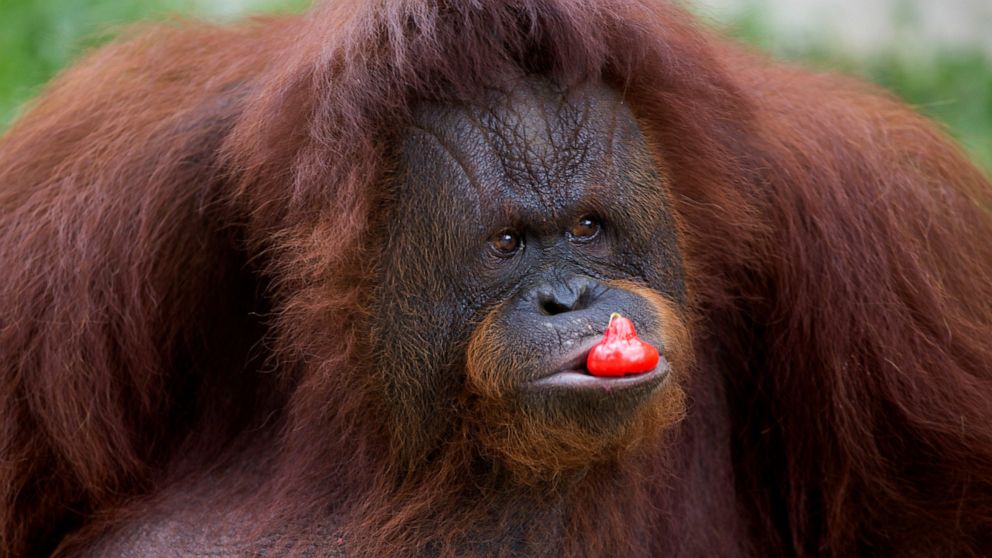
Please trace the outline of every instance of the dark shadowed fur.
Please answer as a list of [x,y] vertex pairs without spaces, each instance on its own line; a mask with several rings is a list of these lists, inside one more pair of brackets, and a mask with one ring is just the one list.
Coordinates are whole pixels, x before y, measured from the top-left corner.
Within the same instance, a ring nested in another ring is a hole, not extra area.
[[[156,528],[166,542],[145,551],[386,555],[780,556],[988,555],[992,542],[992,186],[933,125],[883,93],[851,80],[776,65],[699,29],[682,10],[663,0],[338,1],[317,6],[307,16],[260,20],[227,28],[185,23],[146,29],[94,53],[59,78],[0,141],[0,545],[13,557],[79,553]],[[479,464],[457,437],[418,471],[403,468],[385,419],[393,412],[377,387],[369,329],[395,145],[416,100],[465,101],[478,98],[499,77],[522,72],[546,76],[566,88],[601,79],[621,93],[638,120],[669,190],[684,262],[695,367],[682,381],[688,408],[683,422],[618,460],[591,465],[580,475],[522,486]]]

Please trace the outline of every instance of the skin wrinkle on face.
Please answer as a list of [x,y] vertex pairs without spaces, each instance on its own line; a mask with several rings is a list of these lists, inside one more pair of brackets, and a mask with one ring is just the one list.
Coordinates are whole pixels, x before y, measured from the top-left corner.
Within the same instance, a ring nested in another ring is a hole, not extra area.
[[464,174],[470,185],[475,188],[476,198],[476,202],[481,206],[481,198],[479,197],[482,191],[482,186],[477,176],[458,149],[454,148],[442,135],[431,129],[414,124],[410,126],[410,130],[416,135],[422,135],[435,142],[443,154],[447,156],[451,161],[455,162]]
[[[411,136],[426,138],[442,151],[444,158],[458,166],[452,184],[436,184],[438,204],[424,204],[427,211],[452,197],[464,199],[464,210],[480,217],[496,216],[482,223],[480,242],[505,227],[518,228],[525,237],[525,251],[539,251],[546,257],[513,265],[540,266],[542,261],[554,261],[556,267],[543,271],[555,272],[562,263],[602,279],[611,277],[596,272],[617,258],[596,251],[597,242],[578,249],[561,242],[563,230],[570,225],[563,218],[577,219],[583,212],[594,214],[613,207],[612,199],[637,199],[640,204],[626,204],[615,220],[618,227],[634,226],[639,242],[634,246],[613,243],[610,247],[615,254],[645,254],[645,243],[671,254],[676,250],[672,226],[666,212],[653,209],[668,206],[637,126],[617,94],[600,85],[583,86],[572,91],[563,91],[548,82],[521,78],[519,87],[493,90],[487,104],[468,106],[425,102],[415,109]],[[437,162],[422,159],[433,148],[409,139],[404,144],[409,169],[419,172]],[[523,168],[553,167],[549,170],[527,175],[546,177],[542,182],[506,174],[504,160],[524,159]],[[673,268],[665,292],[684,304],[684,289],[677,279],[681,271]],[[528,145],[518,148],[498,140],[520,134],[524,129]],[[445,244],[466,244],[453,229],[441,234]],[[625,257],[629,277],[642,276],[640,263]],[[440,216],[445,223],[454,218],[461,227],[472,221],[453,214]],[[617,168],[617,150],[623,153],[624,168]],[[654,230],[664,231],[661,238],[651,238]],[[666,257],[667,261],[678,267],[677,257]],[[661,222],[649,228],[644,225],[660,218]],[[572,180],[550,180],[552,176],[568,177]],[[469,188],[459,187],[461,175]],[[423,178],[437,183],[437,177]]]
[[[607,179],[612,163],[613,135],[620,103],[610,92],[586,89],[575,92],[561,92],[544,83],[525,79],[521,85],[507,93],[494,92],[491,105],[482,108],[475,106],[428,105],[415,113],[415,129],[429,130],[462,166],[468,176],[482,191],[483,198],[495,199],[494,192],[513,192],[515,207],[498,207],[496,213],[533,223],[560,220],[562,209],[576,204],[575,193],[588,191]],[[475,161],[480,170],[475,173],[465,160]]]

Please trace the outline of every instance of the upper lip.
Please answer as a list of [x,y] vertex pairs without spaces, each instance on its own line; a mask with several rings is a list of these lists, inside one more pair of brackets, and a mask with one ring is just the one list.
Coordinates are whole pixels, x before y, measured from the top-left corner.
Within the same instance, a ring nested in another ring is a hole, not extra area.
[[587,358],[590,351],[599,341],[602,337],[588,337],[579,342],[577,348],[565,354],[559,361],[558,365],[551,367],[551,371],[534,379],[537,380],[562,372],[569,371],[576,371],[588,374],[586,367]]

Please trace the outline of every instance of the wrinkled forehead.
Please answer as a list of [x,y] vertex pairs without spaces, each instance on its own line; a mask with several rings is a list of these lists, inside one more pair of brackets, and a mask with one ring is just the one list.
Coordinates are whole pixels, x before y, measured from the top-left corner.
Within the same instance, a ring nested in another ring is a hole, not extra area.
[[522,78],[503,87],[490,90],[487,96],[474,104],[423,103],[414,110],[413,132],[405,143],[403,158],[408,166],[439,163],[450,168],[442,174],[459,175],[461,185],[472,189],[483,207],[511,197],[518,210],[530,208],[542,214],[577,203],[589,189],[608,186],[617,158],[625,159],[625,152],[643,145],[633,116],[618,94],[601,84],[590,84],[564,91],[546,79]]

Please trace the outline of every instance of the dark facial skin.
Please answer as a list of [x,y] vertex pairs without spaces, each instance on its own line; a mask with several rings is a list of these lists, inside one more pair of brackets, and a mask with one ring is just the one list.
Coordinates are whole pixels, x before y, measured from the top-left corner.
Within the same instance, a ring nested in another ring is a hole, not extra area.
[[[453,401],[475,396],[528,429],[534,424],[582,429],[596,436],[614,436],[664,387],[670,371],[666,329],[674,314],[659,310],[659,301],[681,315],[686,298],[679,252],[663,181],[654,165],[634,117],[617,93],[600,84],[564,92],[546,80],[520,79],[473,106],[427,103],[420,106],[399,151],[400,173],[393,196],[375,322],[376,356],[404,448],[423,456],[454,426]],[[664,357],[654,372],[620,379],[593,378],[585,369],[585,354],[600,339],[613,311],[634,321],[641,338],[658,348]]]

